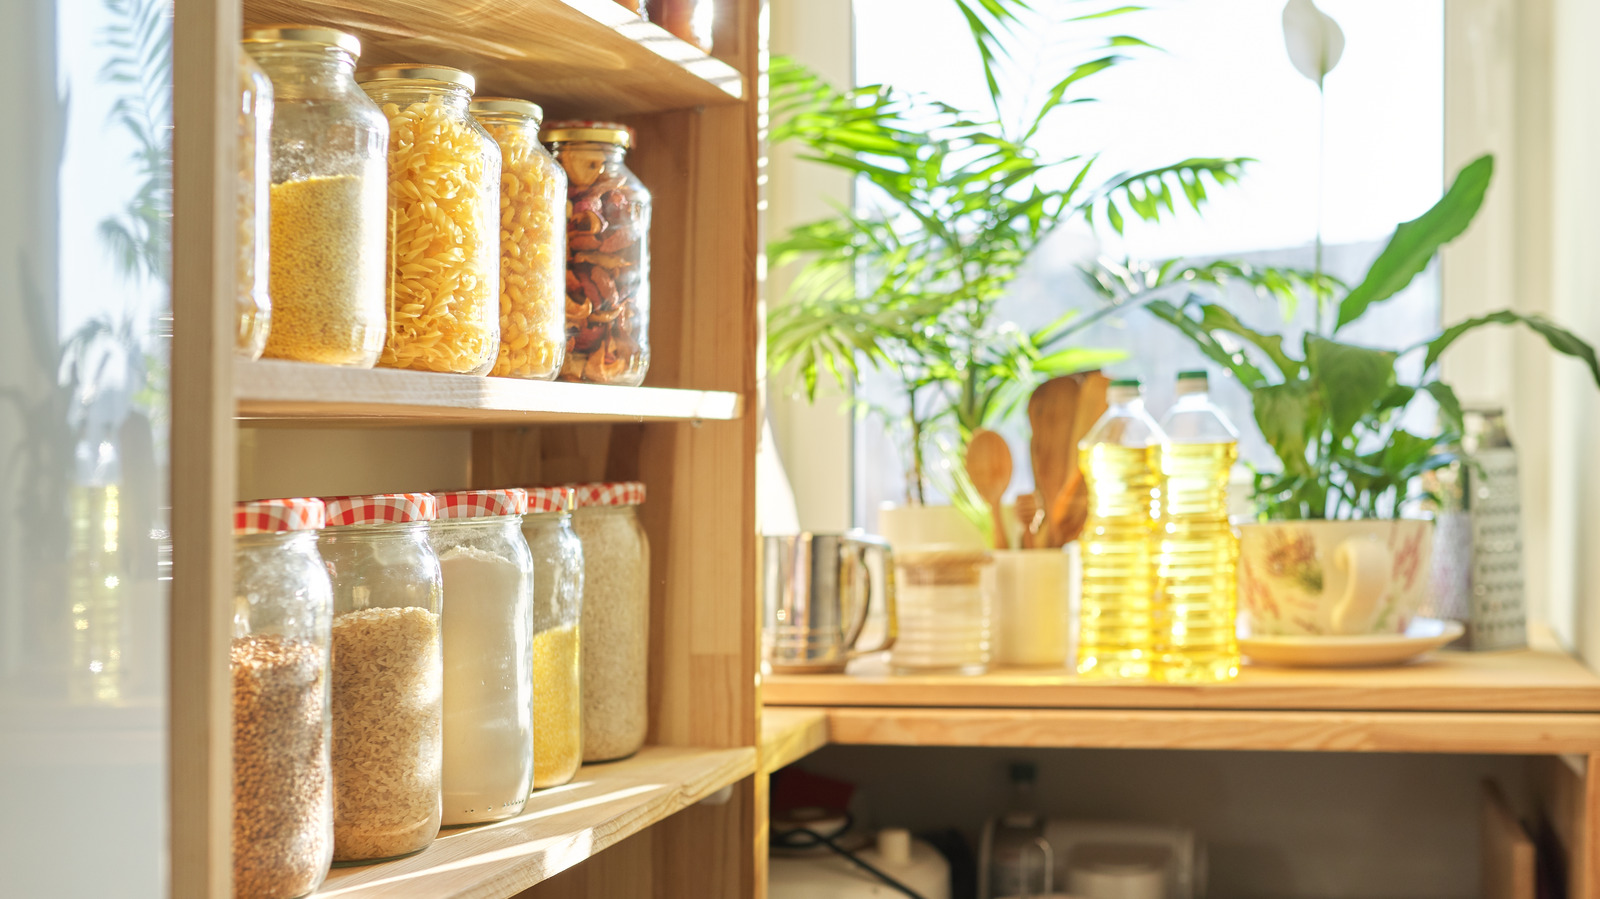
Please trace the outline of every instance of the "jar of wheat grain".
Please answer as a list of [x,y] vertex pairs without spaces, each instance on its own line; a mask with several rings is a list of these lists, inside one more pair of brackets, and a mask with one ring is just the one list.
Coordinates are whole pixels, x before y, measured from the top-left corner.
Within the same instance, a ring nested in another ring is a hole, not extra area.
[[437,516],[437,500],[431,493],[336,497],[326,500],[328,523],[319,543],[333,586],[331,694],[335,864],[363,864],[418,852],[435,840],[442,821],[443,676],[441,622],[443,583],[439,559],[429,541],[429,525]]
[[230,661],[232,692],[232,837],[233,893],[263,899],[291,899],[313,892],[324,879],[333,851],[333,782],[330,764],[329,660],[331,585],[317,548],[317,530],[324,525],[324,504],[314,497],[240,502],[234,508],[234,580]]
[[648,727],[649,545],[636,513],[645,498],[645,486],[637,482],[611,482],[576,485],[573,527],[581,545],[584,564],[584,588],[581,619],[583,762],[616,760],[634,754],[644,743]]
[[567,783],[575,776],[582,762],[581,622],[584,576],[582,546],[571,525],[576,492],[570,487],[529,488],[528,509],[521,526],[534,560],[534,637],[532,646],[534,750],[533,788],[547,788]]
[[379,363],[383,367],[476,375],[488,374],[500,348],[500,223],[502,155],[497,143],[468,111],[476,82],[469,73],[443,66],[387,65],[363,68],[355,74],[365,91],[380,107],[389,124],[388,204],[390,224],[388,252],[389,336]]

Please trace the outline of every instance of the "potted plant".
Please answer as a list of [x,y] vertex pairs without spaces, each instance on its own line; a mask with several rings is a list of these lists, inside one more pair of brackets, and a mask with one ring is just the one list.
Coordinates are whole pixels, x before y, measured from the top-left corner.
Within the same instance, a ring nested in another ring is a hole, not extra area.
[[[1133,36],[1115,36],[1088,59],[1073,62],[1053,85],[1024,97],[1007,95],[1001,84],[1030,80],[1005,78],[1007,66],[1037,69],[1045,60],[1010,60],[1011,38],[1037,22],[1024,0],[956,0],[981,57],[991,109],[970,112],[882,84],[840,91],[792,60],[775,58],[771,71],[772,139],[800,143],[805,158],[859,175],[863,206],[794,228],[769,248],[773,267],[799,263],[789,302],[774,308],[769,324],[769,359],[774,371],[792,364],[809,400],[825,371],[847,388],[866,368],[891,376],[898,396],[892,404],[859,409],[880,419],[904,446],[908,506],[926,504],[935,468],[953,479],[937,486],[959,498],[959,465],[929,461],[964,444],[976,428],[993,426],[1015,412],[1033,386],[1051,376],[1096,368],[1122,354],[1066,345],[1072,316],[1032,331],[998,319],[995,307],[1033,250],[1068,221],[1105,222],[1120,231],[1128,214],[1156,222],[1183,205],[1199,210],[1205,202],[1207,178],[1216,186],[1235,181],[1244,159],[1189,159],[1149,170],[1100,177],[1092,151],[1053,159],[1034,143],[1049,117],[1083,98],[1083,82],[1127,60],[1122,51],[1150,46]],[[928,533],[954,533],[941,524]]]
[[[1184,334],[1208,359],[1231,374],[1251,393],[1254,420],[1280,463],[1279,470],[1255,474],[1254,499],[1261,522],[1241,528],[1240,602],[1257,634],[1402,633],[1429,586],[1430,522],[1402,517],[1409,504],[1419,498],[1420,475],[1454,461],[1450,448],[1462,434],[1462,405],[1437,370],[1441,355],[1462,335],[1488,324],[1524,324],[1546,339],[1552,350],[1582,360],[1600,385],[1600,361],[1591,345],[1545,318],[1504,310],[1454,323],[1432,338],[1397,351],[1357,345],[1342,339],[1344,330],[1408,285],[1444,245],[1464,232],[1481,205],[1492,176],[1493,158],[1485,155],[1463,168],[1445,195],[1422,216],[1398,226],[1359,284],[1349,287],[1321,274],[1247,269],[1229,261],[1190,265],[1173,260],[1150,266],[1100,266],[1089,279],[1115,308],[1140,305]],[[1154,297],[1192,285],[1216,284],[1239,277],[1289,299],[1309,291],[1317,303],[1317,326],[1305,332],[1294,348],[1284,335],[1248,327],[1230,310],[1191,291],[1178,303]],[[1425,434],[1407,424],[1405,410],[1426,395],[1438,406],[1438,427]],[[1420,375],[1402,380],[1397,362],[1420,354]]]

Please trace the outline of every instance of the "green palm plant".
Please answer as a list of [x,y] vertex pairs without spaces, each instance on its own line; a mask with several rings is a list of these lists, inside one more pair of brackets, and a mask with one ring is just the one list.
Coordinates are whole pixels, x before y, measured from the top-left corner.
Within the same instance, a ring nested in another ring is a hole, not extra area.
[[896,407],[869,409],[906,434],[908,501],[924,501],[929,452],[951,429],[964,442],[974,428],[991,427],[1014,413],[1031,388],[1046,377],[1094,368],[1121,357],[1119,352],[1068,346],[1072,315],[1033,331],[997,320],[996,305],[1035,249],[1062,225],[1076,221],[1121,232],[1129,216],[1156,223],[1185,207],[1200,211],[1210,189],[1236,181],[1247,158],[1191,158],[1147,170],[1104,175],[1093,148],[1061,157],[1050,157],[1036,142],[1051,117],[1089,98],[1086,82],[1152,47],[1131,34],[1114,36],[1066,67],[1047,89],[1013,95],[1003,85],[1028,81],[1014,75],[1043,66],[1042,58],[1015,58],[1025,36],[1045,26],[1070,29],[1075,23],[1138,11],[1079,0],[1055,5],[1067,13],[1050,18],[1023,0],[953,0],[967,24],[981,60],[989,109],[965,110],[883,84],[839,90],[793,60],[776,58],[770,71],[773,141],[800,144],[803,157],[857,175],[863,203],[793,229],[769,248],[772,265],[799,264],[787,304],[776,307],[769,324],[769,360],[775,370],[793,364],[807,397],[813,399],[824,371],[845,388],[867,368],[891,374],[900,400]]

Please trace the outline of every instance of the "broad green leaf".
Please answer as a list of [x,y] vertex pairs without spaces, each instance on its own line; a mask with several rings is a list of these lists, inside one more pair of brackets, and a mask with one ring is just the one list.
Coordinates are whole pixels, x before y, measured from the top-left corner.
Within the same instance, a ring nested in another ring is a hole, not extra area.
[[1219,344],[1209,331],[1189,316],[1186,311],[1163,300],[1145,302],[1145,308],[1152,314],[1176,328],[1187,337],[1207,358],[1228,370],[1245,388],[1254,389],[1267,383],[1266,376],[1240,353],[1231,353]]
[[1464,432],[1463,411],[1459,400],[1451,387],[1440,381],[1434,381],[1423,385],[1423,389],[1431,395],[1439,407],[1439,412],[1444,432],[1458,438]]
[[1043,375],[1053,376],[1093,370],[1127,358],[1128,352],[1118,349],[1073,348],[1062,350],[1042,357],[1031,364],[1033,371]]
[[1210,331],[1223,331],[1243,338],[1262,351],[1278,369],[1281,379],[1287,381],[1298,380],[1302,370],[1302,363],[1289,357],[1282,348],[1282,335],[1267,335],[1245,326],[1234,314],[1222,306],[1214,304],[1203,304],[1199,306],[1201,313],[1200,326]]
[[1260,431],[1282,464],[1285,475],[1308,476],[1312,473],[1306,452],[1320,412],[1318,399],[1306,381],[1258,386],[1251,390],[1253,413]]
[[1387,299],[1407,286],[1417,274],[1423,271],[1441,247],[1464,232],[1481,206],[1493,172],[1494,160],[1492,155],[1484,155],[1462,169],[1445,195],[1431,208],[1418,218],[1399,225],[1361,283],[1352,289],[1340,303],[1335,332],[1359,318],[1370,305]]
[[1306,363],[1310,378],[1328,411],[1330,429],[1337,444],[1350,435],[1355,425],[1372,411],[1394,383],[1396,352],[1340,343],[1308,334],[1305,340]]
[[1524,324],[1545,338],[1552,349],[1585,362],[1596,383],[1600,386],[1600,362],[1593,347],[1569,331],[1536,314],[1525,315],[1508,310],[1500,311],[1462,321],[1448,328],[1438,337],[1426,343],[1427,351],[1424,363],[1424,371],[1430,371],[1445,350],[1462,335],[1486,324]]

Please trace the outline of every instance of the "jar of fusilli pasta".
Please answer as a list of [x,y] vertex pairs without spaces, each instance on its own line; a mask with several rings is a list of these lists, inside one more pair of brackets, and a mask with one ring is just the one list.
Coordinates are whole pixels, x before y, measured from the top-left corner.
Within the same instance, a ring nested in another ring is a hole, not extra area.
[[356,78],[389,120],[389,336],[378,365],[396,368],[481,375],[488,373],[499,352],[500,197],[501,153],[497,144],[467,110],[476,83],[470,74],[443,66],[388,65],[359,69]]
[[559,373],[565,353],[566,173],[539,141],[542,108],[526,100],[505,98],[477,98],[469,108],[498,143],[502,153],[500,212],[501,293],[499,306],[501,343],[491,375],[535,379],[553,379]]

